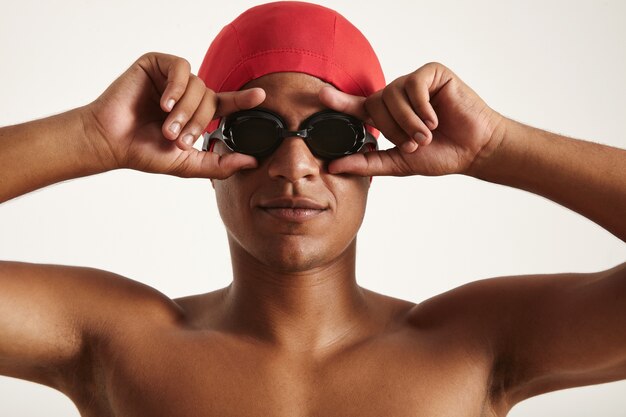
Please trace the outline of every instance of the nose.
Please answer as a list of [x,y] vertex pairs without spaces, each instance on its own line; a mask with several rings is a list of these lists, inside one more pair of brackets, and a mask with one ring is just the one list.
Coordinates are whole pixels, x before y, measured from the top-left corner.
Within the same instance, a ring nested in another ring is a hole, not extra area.
[[294,183],[302,179],[310,179],[319,174],[322,168],[322,161],[316,158],[309,149],[303,139],[293,136],[284,139],[278,148],[270,156],[268,171],[270,177],[274,179],[283,179]]

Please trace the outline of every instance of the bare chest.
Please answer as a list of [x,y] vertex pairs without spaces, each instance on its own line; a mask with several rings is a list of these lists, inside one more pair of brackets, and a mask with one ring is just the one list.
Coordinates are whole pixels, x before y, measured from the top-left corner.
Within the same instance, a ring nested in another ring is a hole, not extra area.
[[104,370],[98,382],[98,400],[79,408],[84,417],[134,416],[169,417],[253,416],[300,417],[329,416],[391,416],[395,417],[424,416],[491,416],[487,402],[488,366],[465,350],[445,346],[435,338],[424,338],[419,345],[405,334],[399,333],[340,350],[335,354],[318,357],[305,352],[276,353],[261,346],[237,342],[223,336],[176,330],[171,332],[128,336],[117,346],[115,341],[101,351],[101,365]]

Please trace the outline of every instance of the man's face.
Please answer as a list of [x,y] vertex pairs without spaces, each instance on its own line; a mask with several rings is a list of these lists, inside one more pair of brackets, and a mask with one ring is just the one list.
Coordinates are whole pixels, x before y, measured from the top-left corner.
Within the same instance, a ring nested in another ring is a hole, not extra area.
[[[228,232],[231,251],[244,251],[263,264],[285,271],[296,272],[326,265],[336,259],[353,243],[363,218],[370,178],[328,174],[326,162],[314,156],[300,137],[285,138],[272,154],[260,160],[258,168],[239,172],[227,179],[213,181],[220,213]],[[244,88],[261,87],[266,91],[266,100],[259,106],[279,114],[290,130],[297,130],[303,120],[312,114],[324,109],[318,98],[318,92],[326,83],[309,75],[298,73],[276,73],[261,77],[247,84]],[[214,150],[219,153],[231,152],[219,141]]]

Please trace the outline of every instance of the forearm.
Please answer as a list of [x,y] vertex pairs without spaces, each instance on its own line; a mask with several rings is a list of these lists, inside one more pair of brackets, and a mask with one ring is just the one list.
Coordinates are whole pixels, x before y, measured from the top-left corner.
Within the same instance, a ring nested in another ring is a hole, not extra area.
[[105,164],[99,159],[96,147],[87,137],[83,121],[83,109],[79,108],[51,117],[18,125],[0,128],[0,203],[42,187],[62,181],[106,171]]
[[626,242],[626,150],[611,147],[569,138],[530,127],[507,119],[503,140],[499,147],[486,158],[475,165],[470,175],[487,181],[506,185],[539,194],[575,211],[597,223]]

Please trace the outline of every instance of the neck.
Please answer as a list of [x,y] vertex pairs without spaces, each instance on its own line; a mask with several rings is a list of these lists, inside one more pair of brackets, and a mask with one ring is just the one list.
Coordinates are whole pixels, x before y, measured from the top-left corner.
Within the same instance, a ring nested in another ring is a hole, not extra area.
[[355,267],[356,241],[353,241],[344,252],[330,263],[311,267],[305,270],[282,270],[268,266],[260,262],[235,243],[231,242],[231,253],[233,264],[233,282],[225,291],[224,300],[226,321],[233,330],[290,350],[302,351],[328,348],[353,334],[364,322],[368,311],[363,290],[356,284]]

